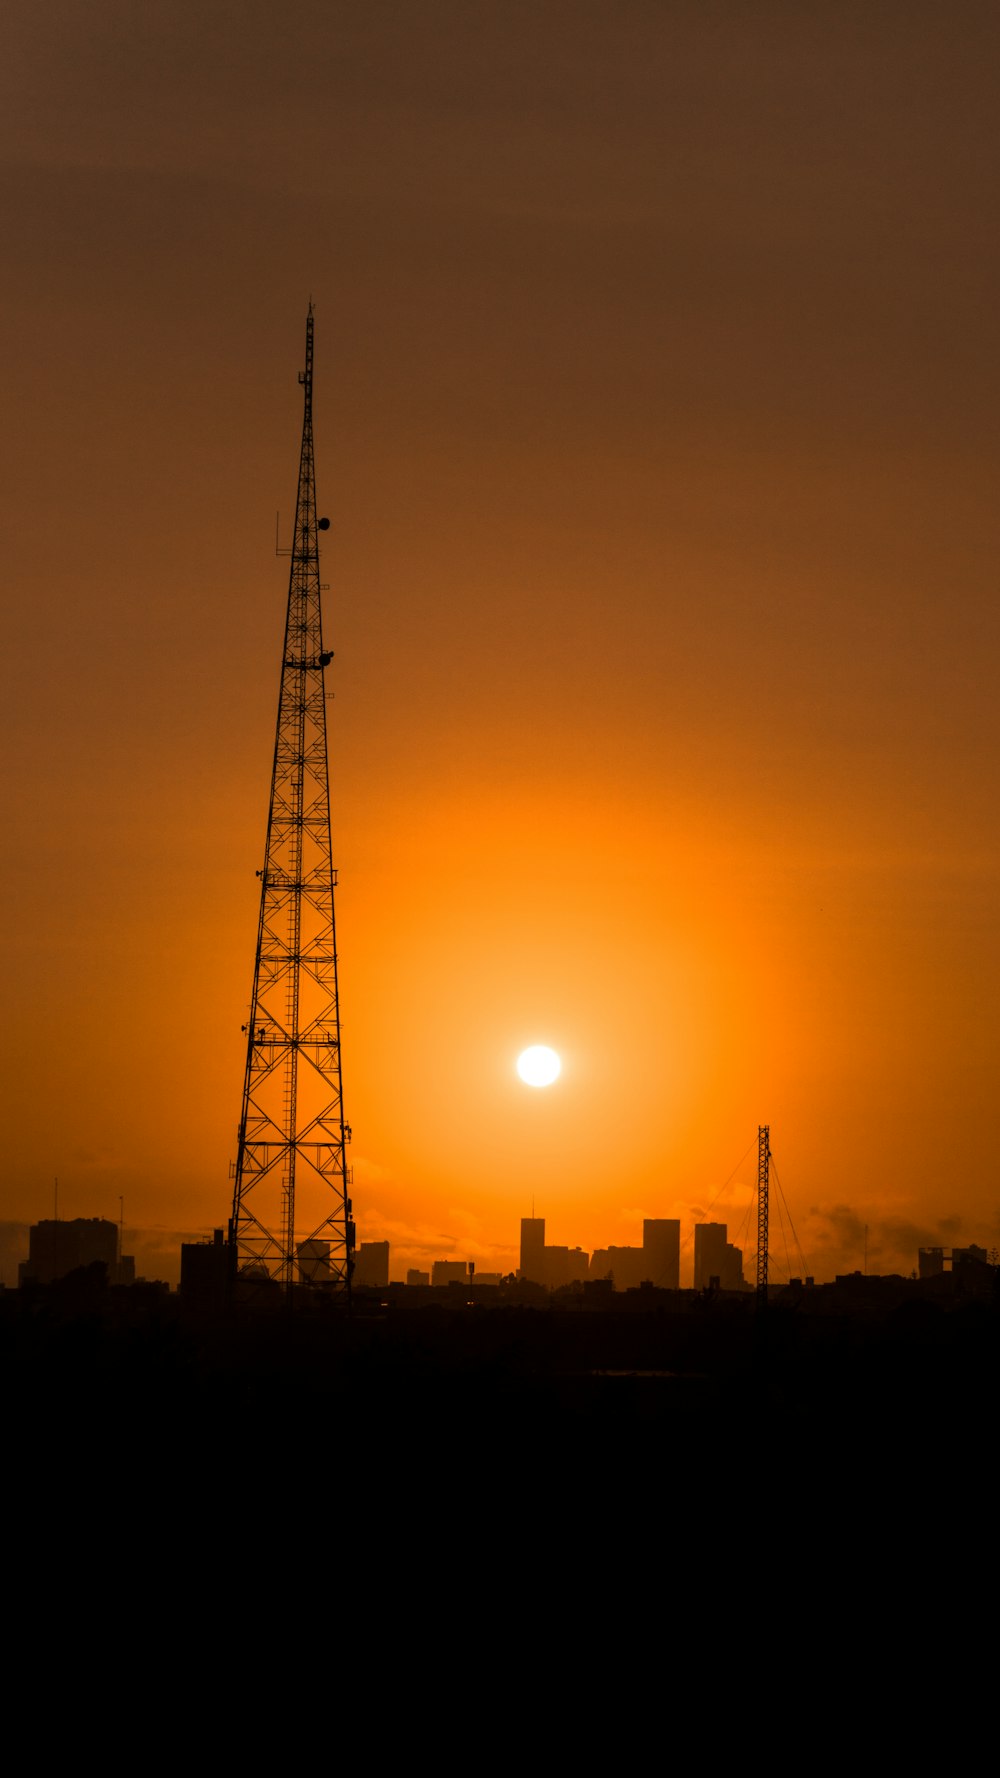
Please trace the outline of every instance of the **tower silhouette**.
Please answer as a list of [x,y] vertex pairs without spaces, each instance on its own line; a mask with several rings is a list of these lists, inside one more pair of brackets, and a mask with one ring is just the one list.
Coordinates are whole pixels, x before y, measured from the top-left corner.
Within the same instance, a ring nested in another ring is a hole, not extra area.
[[769,1193],[770,1154],[769,1137],[769,1126],[759,1126],[758,1131],[757,1231],[756,1282],[757,1307],[766,1307],[768,1286]]
[[233,1284],[239,1292],[269,1285],[290,1294],[298,1286],[349,1295],[354,1247],[347,1155],[351,1132],[344,1118],[328,766],[325,673],[332,657],[322,638],[319,535],[330,523],[317,517],[312,416],[314,323],[311,303],[307,318],[303,421],[294,533],[291,562],[276,731],[251,1004],[230,1233]]

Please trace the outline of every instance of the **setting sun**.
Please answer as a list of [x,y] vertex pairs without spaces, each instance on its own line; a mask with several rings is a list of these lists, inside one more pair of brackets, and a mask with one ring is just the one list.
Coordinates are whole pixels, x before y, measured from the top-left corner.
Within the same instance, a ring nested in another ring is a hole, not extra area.
[[561,1062],[557,1053],[551,1048],[541,1045],[534,1045],[524,1050],[518,1057],[516,1066],[518,1075],[524,1083],[537,1088],[550,1085],[557,1079],[561,1071]]

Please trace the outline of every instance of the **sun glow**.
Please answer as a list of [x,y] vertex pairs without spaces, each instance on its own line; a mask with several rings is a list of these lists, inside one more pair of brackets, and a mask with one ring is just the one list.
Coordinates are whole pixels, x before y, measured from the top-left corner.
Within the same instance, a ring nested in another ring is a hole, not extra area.
[[557,1053],[549,1047],[541,1045],[534,1045],[524,1050],[518,1057],[516,1065],[518,1075],[525,1084],[538,1088],[550,1085],[557,1079],[561,1071],[561,1062]]

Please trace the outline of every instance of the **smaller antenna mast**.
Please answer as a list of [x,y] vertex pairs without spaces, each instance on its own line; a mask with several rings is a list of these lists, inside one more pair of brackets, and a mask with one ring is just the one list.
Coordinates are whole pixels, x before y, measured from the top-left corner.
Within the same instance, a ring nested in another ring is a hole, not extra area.
[[758,1225],[756,1280],[756,1296],[758,1308],[766,1307],[768,1284],[769,1169],[770,1156],[769,1139],[769,1126],[758,1126],[758,1171],[757,1194]]

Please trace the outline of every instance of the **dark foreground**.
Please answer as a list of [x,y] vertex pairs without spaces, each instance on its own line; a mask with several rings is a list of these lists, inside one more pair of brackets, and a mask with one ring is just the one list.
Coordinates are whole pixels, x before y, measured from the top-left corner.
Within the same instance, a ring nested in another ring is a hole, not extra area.
[[696,1312],[603,1310],[600,1314],[567,1313],[556,1307],[378,1309],[353,1316],[278,1312],[199,1315],[156,1293],[106,1291],[84,1302],[53,1287],[0,1299],[6,1410],[19,1481],[29,1500],[59,1475],[71,1495],[113,1487],[126,1504],[137,1488],[193,1520],[214,1518],[231,1489],[265,1492],[277,1483],[313,1497],[318,1512],[332,1490],[365,1534],[388,1535],[381,1508],[441,1510],[442,1495],[492,1516],[544,1499],[561,1501],[561,1512],[613,1510],[658,1525],[691,1503],[738,1506],[757,1490],[795,1502],[912,1491],[916,1479],[971,1496],[993,1468],[992,1437],[1000,1354],[1000,1313],[991,1301],[948,1307],[913,1301],[882,1315],[813,1317],[779,1305],[756,1317],[748,1303],[707,1302]]
[[176,1672],[183,1696],[223,1700],[225,1676],[252,1703],[262,1658],[307,1674],[325,1697],[338,1661],[370,1681],[377,1723],[411,1684],[418,1692],[406,1724],[472,1698],[474,1716],[502,1719],[529,1670],[543,1689],[563,1678],[579,1713],[611,1695],[689,1710],[689,1688],[724,1670],[736,1685],[751,1650],[817,1693],[809,1712],[826,1722],[831,1673],[879,1675],[885,1653],[914,1638],[935,1669],[976,1618],[996,1517],[994,1434],[1000,1319],[993,1303],[906,1303],[883,1315],[823,1316],[711,1300],[684,1311],[611,1305],[592,1315],[549,1306],[401,1308],[346,1318],[322,1314],[196,1315],[157,1293],[103,1291],[87,1303],[58,1288],[0,1297],[0,1341],[8,1430],[6,1575],[22,1653],[34,1666],[56,1636],[74,1670],[89,1661],[103,1686],[112,1647],[130,1670],[148,1722],[161,1710],[164,1673]]
[[0,1342],[7,1417],[7,1613],[30,1674],[59,1652],[59,1686],[81,1671],[101,1695],[122,1668],[143,1732],[196,1706],[223,1748],[232,1740],[235,1696],[242,1735],[255,1762],[276,1673],[350,1706],[374,1733],[457,1734],[463,1708],[477,1732],[520,1719],[525,1688],[584,1725],[583,1754],[601,1745],[610,1701],[646,1722],[651,1742],[698,1713],[699,1686],[709,1688],[711,1729],[727,1746],[746,1721],[743,1674],[765,1668],[771,1692],[792,1699],[810,1739],[848,1734],[857,1691],[874,1691],[903,1648],[913,1684],[936,1697],[953,1652],[973,1696],[982,1688],[974,1656],[995,1523],[994,1429],[1000,1318],[991,1300],[945,1306],[914,1300],[875,1314],[813,1316],[777,1304],[757,1318],[750,1303],[606,1305],[594,1314],[552,1306],[401,1306],[346,1318],[316,1313],[196,1314],[154,1291],[95,1292],[89,1301],[56,1287],[0,1297]]

